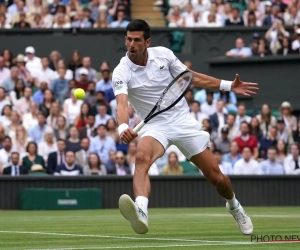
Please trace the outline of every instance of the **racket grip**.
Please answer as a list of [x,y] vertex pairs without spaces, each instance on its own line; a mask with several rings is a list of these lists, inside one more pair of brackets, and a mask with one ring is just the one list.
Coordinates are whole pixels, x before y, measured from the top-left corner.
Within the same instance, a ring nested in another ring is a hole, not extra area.
[[132,130],[136,133],[137,133],[142,129],[145,124],[143,120]]

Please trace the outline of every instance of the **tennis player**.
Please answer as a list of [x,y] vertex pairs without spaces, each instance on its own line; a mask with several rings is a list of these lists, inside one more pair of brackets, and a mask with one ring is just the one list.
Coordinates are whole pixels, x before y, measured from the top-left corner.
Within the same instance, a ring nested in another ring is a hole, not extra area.
[[[121,213],[131,224],[134,231],[139,234],[144,234],[148,232],[148,198],[150,194],[150,181],[148,175],[149,168],[158,158],[162,156],[167,148],[172,144],[176,145],[186,157],[200,169],[208,180],[216,189],[220,196],[226,200],[226,208],[236,221],[238,227],[243,234],[251,234],[253,230],[253,225],[250,218],[236,198],[229,178],[221,172],[209,148],[210,136],[206,131],[200,131],[201,125],[190,115],[187,103],[184,98],[171,109],[153,118],[136,134],[128,125],[129,120],[128,113],[128,101],[132,104],[138,116],[143,120],[155,105],[163,91],[175,77],[187,69],[185,65],[179,61],[172,51],[164,47],[150,47],[151,42],[149,25],[144,20],[133,20],[128,25],[126,29],[125,43],[127,48],[127,52],[113,72],[112,81],[117,103],[116,112],[120,137],[123,142],[128,143],[139,135],[140,139],[138,144],[133,182],[135,201],[125,194],[119,198],[119,208]],[[204,88],[230,91],[247,96],[254,95],[258,88],[256,83],[242,82],[237,74],[234,81],[224,81],[202,74],[194,72],[194,85]]]

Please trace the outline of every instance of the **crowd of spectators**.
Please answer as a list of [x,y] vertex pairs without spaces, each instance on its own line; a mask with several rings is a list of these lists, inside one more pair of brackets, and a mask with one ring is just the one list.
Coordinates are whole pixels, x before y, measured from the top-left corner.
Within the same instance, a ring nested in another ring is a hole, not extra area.
[[[67,62],[63,59],[58,51],[51,52],[50,56],[38,57],[34,47],[30,46],[14,58],[9,50],[2,51],[0,59],[0,173],[11,175],[30,174],[83,175],[133,175],[135,167],[135,156],[139,137],[127,145],[120,141],[117,129],[116,116],[116,103],[111,80],[112,70],[108,62],[102,62],[98,69],[92,68],[92,59],[88,56],[82,57],[79,51],[74,51]],[[211,149],[222,171],[228,174],[299,174],[299,160],[300,124],[292,113],[292,105],[288,102],[283,102],[277,114],[273,115],[269,106],[264,103],[260,112],[247,114],[247,106],[238,102],[234,93],[213,92],[192,87],[185,96],[193,115],[211,136]],[[169,174],[184,174],[187,160],[177,147],[173,145],[168,148],[165,154],[152,165],[149,171],[150,175]],[[129,103],[129,126],[133,128],[141,121]],[[78,86],[86,91],[85,100],[77,100],[73,93]],[[191,69],[191,62],[185,62],[186,66]]]
[[131,19],[131,0],[47,0],[0,0],[0,28],[8,29],[13,28],[58,28],[62,29],[75,28],[106,28],[110,27],[115,28],[119,27],[124,28]]

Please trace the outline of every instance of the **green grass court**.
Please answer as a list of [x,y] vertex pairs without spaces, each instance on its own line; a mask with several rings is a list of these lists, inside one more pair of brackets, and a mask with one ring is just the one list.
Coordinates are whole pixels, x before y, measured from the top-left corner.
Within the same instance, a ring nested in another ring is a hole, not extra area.
[[[32,250],[41,249],[57,250],[120,249],[141,249],[145,250],[164,249],[184,250],[197,249],[229,249],[233,250],[252,249],[278,249],[282,250],[293,249],[300,249],[300,242],[288,243],[284,242],[272,243],[251,243],[250,236],[244,236],[239,232],[233,219],[225,208],[201,208],[179,209],[150,209],[149,219],[150,223],[149,233],[145,235],[138,235],[134,233],[128,222],[124,220],[118,210],[58,211],[0,211],[0,249]],[[247,212],[251,217],[254,224],[254,235],[296,235],[300,236],[300,207],[247,207]]]

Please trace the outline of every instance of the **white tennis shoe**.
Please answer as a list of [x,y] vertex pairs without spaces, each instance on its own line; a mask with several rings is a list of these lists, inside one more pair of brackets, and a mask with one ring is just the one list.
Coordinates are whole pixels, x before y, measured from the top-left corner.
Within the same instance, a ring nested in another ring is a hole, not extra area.
[[133,229],[136,233],[141,234],[146,234],[148,231],[148,217],[147,213],[132,200],[128,195],[125,194],[120,197],[119,202],[119,207],[120,211],[124,218],[130,222]]
[[243,234],[248,235],[252,233],[253,231],[253,226],[252,222],[250,218],[246,213],[242,206],[239,204],[238,208],[231,210],[227,201],[226,206],[226,207],[229,212],[234,218],[236,221],[238,227]]

